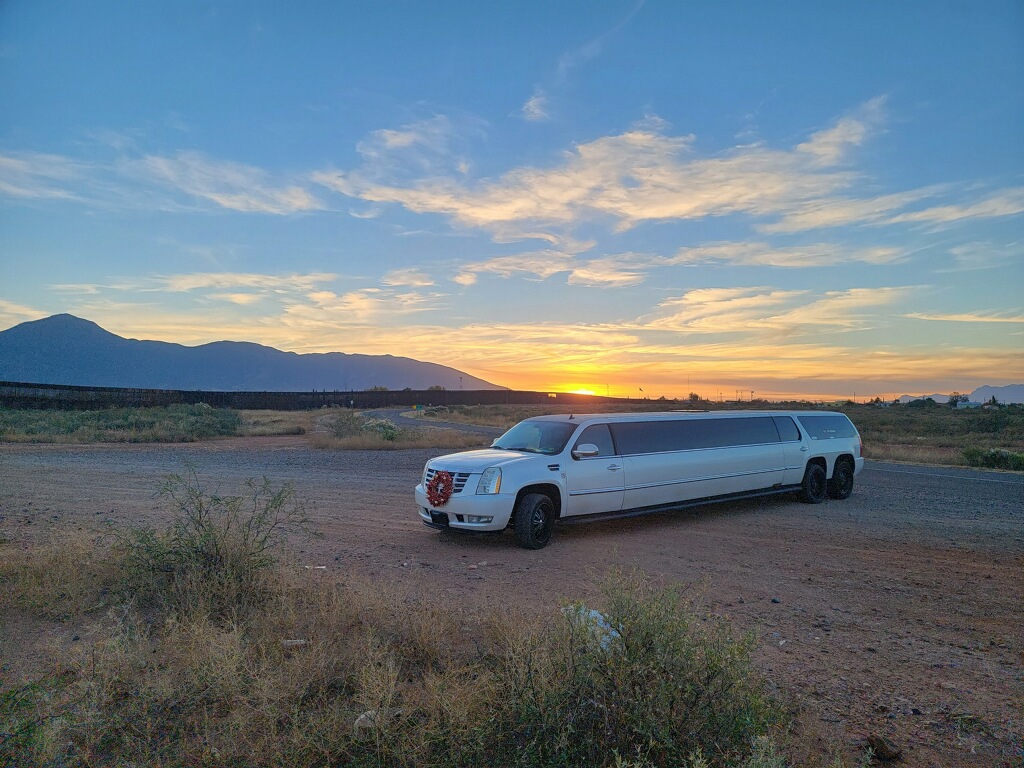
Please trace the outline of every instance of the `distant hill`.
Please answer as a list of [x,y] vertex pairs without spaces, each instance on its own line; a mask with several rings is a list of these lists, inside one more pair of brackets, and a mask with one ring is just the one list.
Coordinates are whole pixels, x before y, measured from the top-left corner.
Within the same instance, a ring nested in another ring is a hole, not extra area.
[[[1024,403],[1024,385],[990,386],[986,385],[977,388],[973,392],[967,393],[971,402],[984,403],[990,401],[994,395],[1000,404]],[[930,398],[941,404],[947,404],[949,397],[949,393],[943,394],[922,395],[916,396],[904,395],[899,398],[901,402],[906,403],[914,400]]]
[[994,395],[998,402],[1002,404],[1019,403],[1024,404],[1024,384],[1017,385],[995,386],[982,386],[974,390],[970,396],[971,401],[983,403],[990,400]]
[[21,324],[0,333],[0,380],[35,383],[136,388],[224,391],[303,391],[322,390],[359,391],[379,386],[394,390],[409,388],[423,391],[435,385],[454,390],[495,390],[504,388],[446,366],[396,356],[331,353],[297,354],[253,343],[222,341],[191,347],[167,342],[127,339],[108,332],[93,322],[66,314]]

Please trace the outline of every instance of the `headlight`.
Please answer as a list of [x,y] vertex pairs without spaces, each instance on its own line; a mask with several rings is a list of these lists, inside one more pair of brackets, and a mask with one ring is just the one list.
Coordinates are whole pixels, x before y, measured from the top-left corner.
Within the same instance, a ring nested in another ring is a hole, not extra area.
[[476,495],[496,494],[499,492],[501,484],[501,471],[499,467],[492,467],[485,470],[480,477],[476,491]]

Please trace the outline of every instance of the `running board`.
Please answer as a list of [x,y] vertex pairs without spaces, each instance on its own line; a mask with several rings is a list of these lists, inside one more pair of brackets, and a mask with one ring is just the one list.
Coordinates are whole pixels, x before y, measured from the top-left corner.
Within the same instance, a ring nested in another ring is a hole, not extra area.
[[564,517],[556,521],[561,525],[573,525],[582,523],[622,519],[663,512],[676,511],[701,506],[732,501],[763,497],[799,491],[802,486],[798,485],[780,486],[758,491],[747,492],[709,497],[682,502],[644,507],[621,511]]

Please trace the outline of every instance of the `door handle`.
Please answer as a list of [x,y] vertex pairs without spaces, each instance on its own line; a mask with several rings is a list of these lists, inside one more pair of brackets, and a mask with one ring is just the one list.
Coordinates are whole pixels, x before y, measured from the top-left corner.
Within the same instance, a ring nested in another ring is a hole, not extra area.
[[606,468],[610,471],[617,471],[622,469],[623,468],[619,465],[613,464],[614,465],[610,465]]
[[807,452],[809,450],[807,446],[801,446],[800,450],[803,452]]

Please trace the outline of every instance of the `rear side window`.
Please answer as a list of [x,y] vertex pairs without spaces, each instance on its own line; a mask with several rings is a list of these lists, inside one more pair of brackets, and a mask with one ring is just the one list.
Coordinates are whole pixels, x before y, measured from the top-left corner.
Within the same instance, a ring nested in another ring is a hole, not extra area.
[[851,421],[844,414],[821,414],[817,415],[800,415],[798,418],[812,440],[843,438],[851,438],[856,436],[856,430]]
[[779,433],[780,438],[782,442],[792,442],[800,440],[800,432],[792,418],[788,416],[776,416],[774,421]]
[[779,433],[772,418],[767,416],[748,418],[704,419],[677,421],[631,422],[613,424],[611,428],[620,454],[627,455],[774,443],[779,443]]
[[574,445],[574,449],[578,448],[580,444],[592,444],[598,446],[600,457],[615,455],[611,434],[607,425],[603,424],[597,424],[586,427]]

